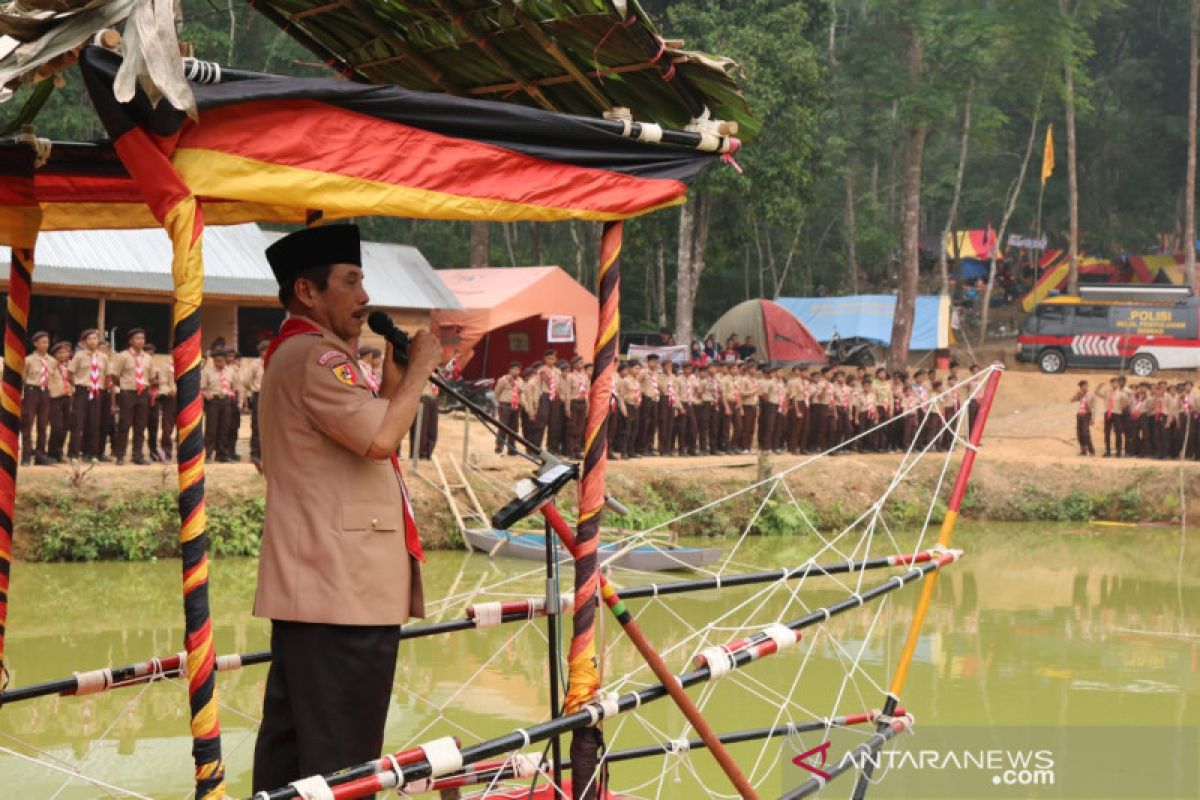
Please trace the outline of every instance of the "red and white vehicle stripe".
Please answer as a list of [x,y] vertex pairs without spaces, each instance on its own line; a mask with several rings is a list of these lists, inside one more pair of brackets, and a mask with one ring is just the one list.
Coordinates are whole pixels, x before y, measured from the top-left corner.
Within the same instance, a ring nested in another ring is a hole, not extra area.
[[1071,342],[1071,348],[1077,355],[1090,357],[1103,356],[1120,357],[1119,336],[1087,334],[1074,336]]

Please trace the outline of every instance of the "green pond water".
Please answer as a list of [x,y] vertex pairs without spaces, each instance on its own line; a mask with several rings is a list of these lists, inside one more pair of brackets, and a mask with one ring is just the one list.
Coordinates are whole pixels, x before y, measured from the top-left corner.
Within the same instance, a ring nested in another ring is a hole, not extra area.
[[[969,555],[946,569],[936,589],[902,699],[921,729],[928,726],[1053,727],[1140,726],[1195,727],[1200,716],[1200,533],[1189,544],[1177,528],[1039,527],[962,523],[955,540]],[[185,687],[177,680],[85,697],[54,697],[10,705],[0,710],[0,798],[82,798],[121,796],[14,755],[27,755],[154,798],[185,798],[192,785]],[[68,676],[72,671],[131,663],[179,651],[182,640],[179,564],[171,562],[14,565],[7,646],[13,687]],[[544,620],[404,642],[386,733],[392,750],[448,734],[467,744],[545,719],[548,694]],[[915,606],[920,584],[837,618],[787,653],[758,661],[706,691],[692,689],[717,731],[733,731],[879,707]],[[845,597],[848,589],[828,578],[807,580],[795,597],[787,586],[737,588],[629,603],[652,642],[661,647],[686,642],[667,656],[672,669],[683,671],[700,640],[686,637],[725,614],[708,641],[726,642],[740,626],[793,618]],[[221,560],[212,564],[212,608],[218,653],[266,650],[269,624],[250,616],[256,568],[251,560]],[[219,675],[223,741],[231,796],[248,795],[253,739],[267,667],[257,666]],[[612,786],[645,797],[701,797],[730,791],[706,753],[614,764]],[[513,578],[491,596],[529,596],[544,586],[534,564],[451,552],[431,554],[425,575],[427,596],[438,597]],[[816,738],[735,745],[730,751],[760,785],[763,798],[777,796],[789,780],[785,759],[822,741]],[[682,717],[665,699],[606,726],[609,746],[617,750],[682,735]],[[738,563],[759,567],[799,565],[813,549],[812,539],[750,539],[737,554]],[[654,682],[610,617],[602,636],[612,647],[604,683],[628,689]],[[1173,758],[1179,786],[1196,776],[1197,751],[1189,745]],[[646,584],[646,576],[617,572],[618,585]],[[822,796],[848,797],[850,784],[833,783]],[[884,581],[891,572],[866,573],[863,587]],[[443,620],[462,615],[462,602],[447,606]],[[999,796],[1044,796],[1034,789]]]

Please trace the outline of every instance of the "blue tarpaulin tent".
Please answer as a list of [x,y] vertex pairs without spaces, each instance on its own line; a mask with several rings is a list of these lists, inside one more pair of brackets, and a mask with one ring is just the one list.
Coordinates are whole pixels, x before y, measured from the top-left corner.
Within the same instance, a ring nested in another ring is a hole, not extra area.
[[[836,334],[842,338],[864,338],[889,347],[897,297],[890,295],[858,295],[856,296],[816,298],[810,297],[779,297],[775,301],[796,316],[820,342],[827,342]],[[930,350],[947,348],[951,345],[950,322],[950,302],[948,296],[935,295],[917,297],[910,350]]]

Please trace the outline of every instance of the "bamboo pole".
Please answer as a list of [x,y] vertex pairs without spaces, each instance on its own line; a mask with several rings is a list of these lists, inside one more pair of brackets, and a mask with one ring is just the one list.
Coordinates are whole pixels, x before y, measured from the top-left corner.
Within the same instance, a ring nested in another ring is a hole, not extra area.
[[402,55],[426,77],[445,92],[452,95],[461,95],[460,91],[445,79],[444,73],[408,44],[402,37],[379,22],[371,12],[355,0],[348,0],[348,5],[353,14],[377,36],[385,41]]
[[544,31],[535,21],[531,19],[511,0],[501,0],[504,6],[520,24],[530,37],[542,47],[566,72],[571,78],[597,106],[597,111],[603,111],[610,108],[611,104],[608,100]]
[[[728,778],[743,798],[757,798],[755,790],[719,740],[715,732],[680,684],[674,680],[674,675],[644,634],[603,572],[598,571],[600,591],[605,602],[621,625],[622,629],[688,721],[696,731]],[[547,503],[539,510],[574,557],[578,549],[575,537],[556,507]]]
[[[947,511],[942,523],[937,544],[941,548],[948,548],[952,539],[961,505],[995,395],[1004,367],[998,363],[993,365],[985,383],[976,420],[972,429],[948,504]],[[890,716],[894,714],[900,698],[937,582],[935,572],[924,584],[902,649],[897,668],[885,699],[884,714]],[[870,780],[872,770],[867,763],[860,776],[853,795],[854,800],[863,800]],[[882,724],[877,732],[882,733],[884,728]]]

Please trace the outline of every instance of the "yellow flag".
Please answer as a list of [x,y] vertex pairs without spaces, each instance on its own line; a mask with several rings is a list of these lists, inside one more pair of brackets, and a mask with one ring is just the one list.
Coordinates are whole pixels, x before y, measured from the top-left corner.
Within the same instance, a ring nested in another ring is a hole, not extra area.
[[1055,163],[1052,124],[1048,125],[1044,148],[1043,161],[1041,175],[1041,181],[1043,186],[1054,171]]

